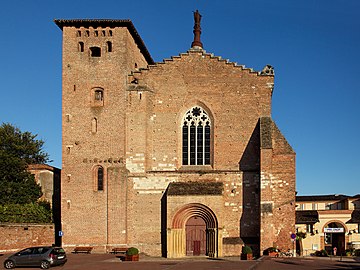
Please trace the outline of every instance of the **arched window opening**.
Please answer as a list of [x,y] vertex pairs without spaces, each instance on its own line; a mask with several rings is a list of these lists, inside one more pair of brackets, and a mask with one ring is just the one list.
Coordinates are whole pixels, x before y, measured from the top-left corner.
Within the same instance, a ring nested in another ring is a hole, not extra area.
[[84,43],[83,42],[79,42],[78,45],[78,51],[80,52],[84,52]]
[[101,51],[100,47],[90,47],[91,57],[100,57],[101,55]]
[[98,37],[98,31],[96,29],[94,32],[94,36],[97,37]]
[[97,190],[99,191],[103,191],[104,189],[104,171],[103,167],[99,166],[97,169]]
[[106,42],[107,46],[107,52],[112,52],[112,43],[109,41]]
[[113,32],[112,34],[112,30],[109,30],[109,36],[112,36]]
[[102,36],[105,36],[106,34],[105,30],[102,30]]
[[92,133],[96,133],[97,131],[97,118],[93,118],[92,121],[91,125]]
[[211,121],[208,115],[205,110],[200,107],[196,106],[189,110],[188,110],[183,119],[182,123],[182,151],[183,155],[182,160],[183,165],[210,165],[211,137]]
[[79,29],[77,32],[77,37],[81,37],[81,31]]
[[90,35],[90,31],[88,30],[86,30],[85,34],[88,38]]

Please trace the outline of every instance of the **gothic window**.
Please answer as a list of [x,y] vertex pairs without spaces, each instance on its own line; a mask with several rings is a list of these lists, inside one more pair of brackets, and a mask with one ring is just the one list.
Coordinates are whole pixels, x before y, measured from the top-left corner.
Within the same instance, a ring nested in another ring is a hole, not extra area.
[[92,57],[101,57],[101,48],[99,47],[90,47],[91,58]]
[[182,124],[182,155],[183,153],[182,161],[183,165],[210,165],[211,147],[211,121],[206,111],[200,107],[196,106],[187,111],[183,119]]

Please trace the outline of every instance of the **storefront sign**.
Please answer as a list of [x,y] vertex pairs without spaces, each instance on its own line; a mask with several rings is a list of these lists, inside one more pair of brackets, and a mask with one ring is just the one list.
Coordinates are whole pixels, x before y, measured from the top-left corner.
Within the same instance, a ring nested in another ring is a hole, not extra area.
[[342,233],[344,232],[344,228],[324,228],[324,232],[327,233]]

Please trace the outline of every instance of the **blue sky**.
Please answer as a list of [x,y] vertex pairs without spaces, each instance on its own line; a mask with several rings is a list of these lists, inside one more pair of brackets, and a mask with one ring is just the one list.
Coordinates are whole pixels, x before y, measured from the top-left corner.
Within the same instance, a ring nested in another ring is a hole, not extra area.
[[24,131],[30,131],[45,141],[45,150],[54,162],[49,164],[61,168],[61,52],[62,32],[54,23],[53,19],[90,19],[94,18],[115,19],[131,19],[156,63],[189,50],[193,37],[193,12],[198,8],[202,16],[202,42],[206,51],[260,71],[267,63],[275,67],[275,87],[273,97],[273,118],[297,154],[297,190],[299,195],[322,194],[341,194],[354,195],[360,192],[360,178],[358,172],[360,165],[358,136],[360,132],[360,85],[359,81],[360,51],[360,0],[305,0],[301,1],[287,0],[225,0],[221,1],[169,0],[142,0],[132,1],[110,0],[97,1],[91,0],[3,0],[0,11],[0,39],[1,59],[0,72],[2,99],[0,110],[0,122],[9,122]]

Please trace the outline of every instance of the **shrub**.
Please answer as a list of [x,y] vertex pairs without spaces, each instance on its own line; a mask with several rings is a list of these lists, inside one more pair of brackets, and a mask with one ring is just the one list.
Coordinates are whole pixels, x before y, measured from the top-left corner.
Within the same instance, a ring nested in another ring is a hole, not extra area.
[[355,254],[355,249],[353,248],[349,248],[345,250],[345,255],[348,256],[354,256]]
[[243,246],[242,249],[242,254],[252,254],[252,250],[250,246]]
[[139,254],[139,250],[138,249],[134,247],[131,247],[127,250],[126,255],[131,256],[131,255],[135,255]]

